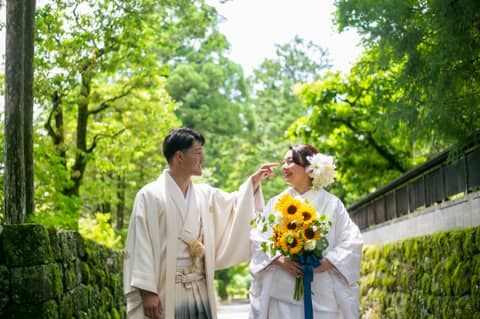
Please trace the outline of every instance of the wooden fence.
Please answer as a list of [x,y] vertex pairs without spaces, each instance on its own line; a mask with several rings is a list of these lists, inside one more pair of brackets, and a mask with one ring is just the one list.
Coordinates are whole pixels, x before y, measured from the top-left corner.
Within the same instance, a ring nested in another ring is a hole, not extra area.
[[364,230],[371,226],[379,224],[402,216],[424,208],[429,207],[456,197],[463,196],[480,188],[480,144],[471,146],[453,160],[449,159],[449,151],[444,152],[432,159],[412,169],[387,185],[362,199],[348,208],[349,213],[360,229]]

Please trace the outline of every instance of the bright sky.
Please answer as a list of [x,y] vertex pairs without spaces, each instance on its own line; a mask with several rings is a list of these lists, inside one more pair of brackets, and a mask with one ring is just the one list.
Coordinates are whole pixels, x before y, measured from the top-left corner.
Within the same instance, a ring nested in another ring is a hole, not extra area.
[[[226,36],[231,45],[230,59],[242,65],[247,75],[266,58],[273,58],[275,54],[275,45],[290,42],[297,35],[307,41],[311,41],[329,50],[334,69],[348,72],[353,63],[360,55],[362,48],[358,46],[359,38],[355,31],[351,30],[339,34],[332,22],[332,16],[335,10],[334,0],[229,0],[222,5],[219,0],[206,0],[211,5],[216,6],[220,14],[225,17],[226,21],[220,24],[220,29]],[[0,52],[4,55],[4,28],[0,34]],[[5,22],[5,7],[0,12],[2,22]],[[40,0],[36,3],[41,3],[46,0]]]
[[230,58],[243,67],[247,75],[266,58],[275,58],[275,45],[291,42],[297,34],[306,41],[311,41],[329,51],[334,70],[348,71],[363,50],[359,45],[359,37],[353,29],[339,33],[333,23],[332,19],[335,7],[332,0],[230,0],[223,4],[218,0],[206,0],[209,4],[215,6],[220,14],[227,20],[219,25],[221,32],[226,35],[228,40],[231,44]]

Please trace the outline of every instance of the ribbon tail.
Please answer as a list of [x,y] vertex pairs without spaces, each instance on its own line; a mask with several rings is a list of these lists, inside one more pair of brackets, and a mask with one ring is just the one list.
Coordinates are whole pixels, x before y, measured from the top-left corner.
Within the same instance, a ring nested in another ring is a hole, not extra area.
[[302,266],[304,274],[304,318],[307,319],[313,319],[312,294],[311,296],[311,283],[313,280],[313,267],[310,265],[306,265]]

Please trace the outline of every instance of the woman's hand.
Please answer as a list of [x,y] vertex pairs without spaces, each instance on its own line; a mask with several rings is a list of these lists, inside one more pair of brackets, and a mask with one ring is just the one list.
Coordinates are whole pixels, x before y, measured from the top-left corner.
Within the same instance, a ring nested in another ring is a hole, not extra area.
[[333,269],[336,267],[326,258],[322,258],[321,261],[321,265],[315,268],[314,272],[316,273],[320,273],[331,269]]
[[278,265],[293,276],[297,278],[298,277],[303,276],[303,272],[301,266],[298,262],[292,261],[289,257],[285,256],[280,256],[273,261],[272,264]]

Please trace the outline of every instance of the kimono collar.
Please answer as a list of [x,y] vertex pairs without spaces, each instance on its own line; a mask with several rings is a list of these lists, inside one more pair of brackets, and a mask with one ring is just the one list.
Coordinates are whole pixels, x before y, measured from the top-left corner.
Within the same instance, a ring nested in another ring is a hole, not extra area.
[[[167,197],[171,198],[173,201],[176,207],[182,211],[182,212],[186,212],[187,208],[187,201],[183,193],[178,185],[170,174],[167,168],[163,172],[164,177],[165,175],[165,180],[167,188]],[[189,193],[191,193],[192,189],[192,184],[190,183],[188,187],[187,195],[187,199],[189,197]]]
[[299,197],[303,199],[306,198],[310,198],[314,196],[318,192],[312,189],[309,189],[309,190],[302,194],[301,194],[298,192],[292,187],[291,187],[286,191],[289,193],[293,196],[295,197]]

